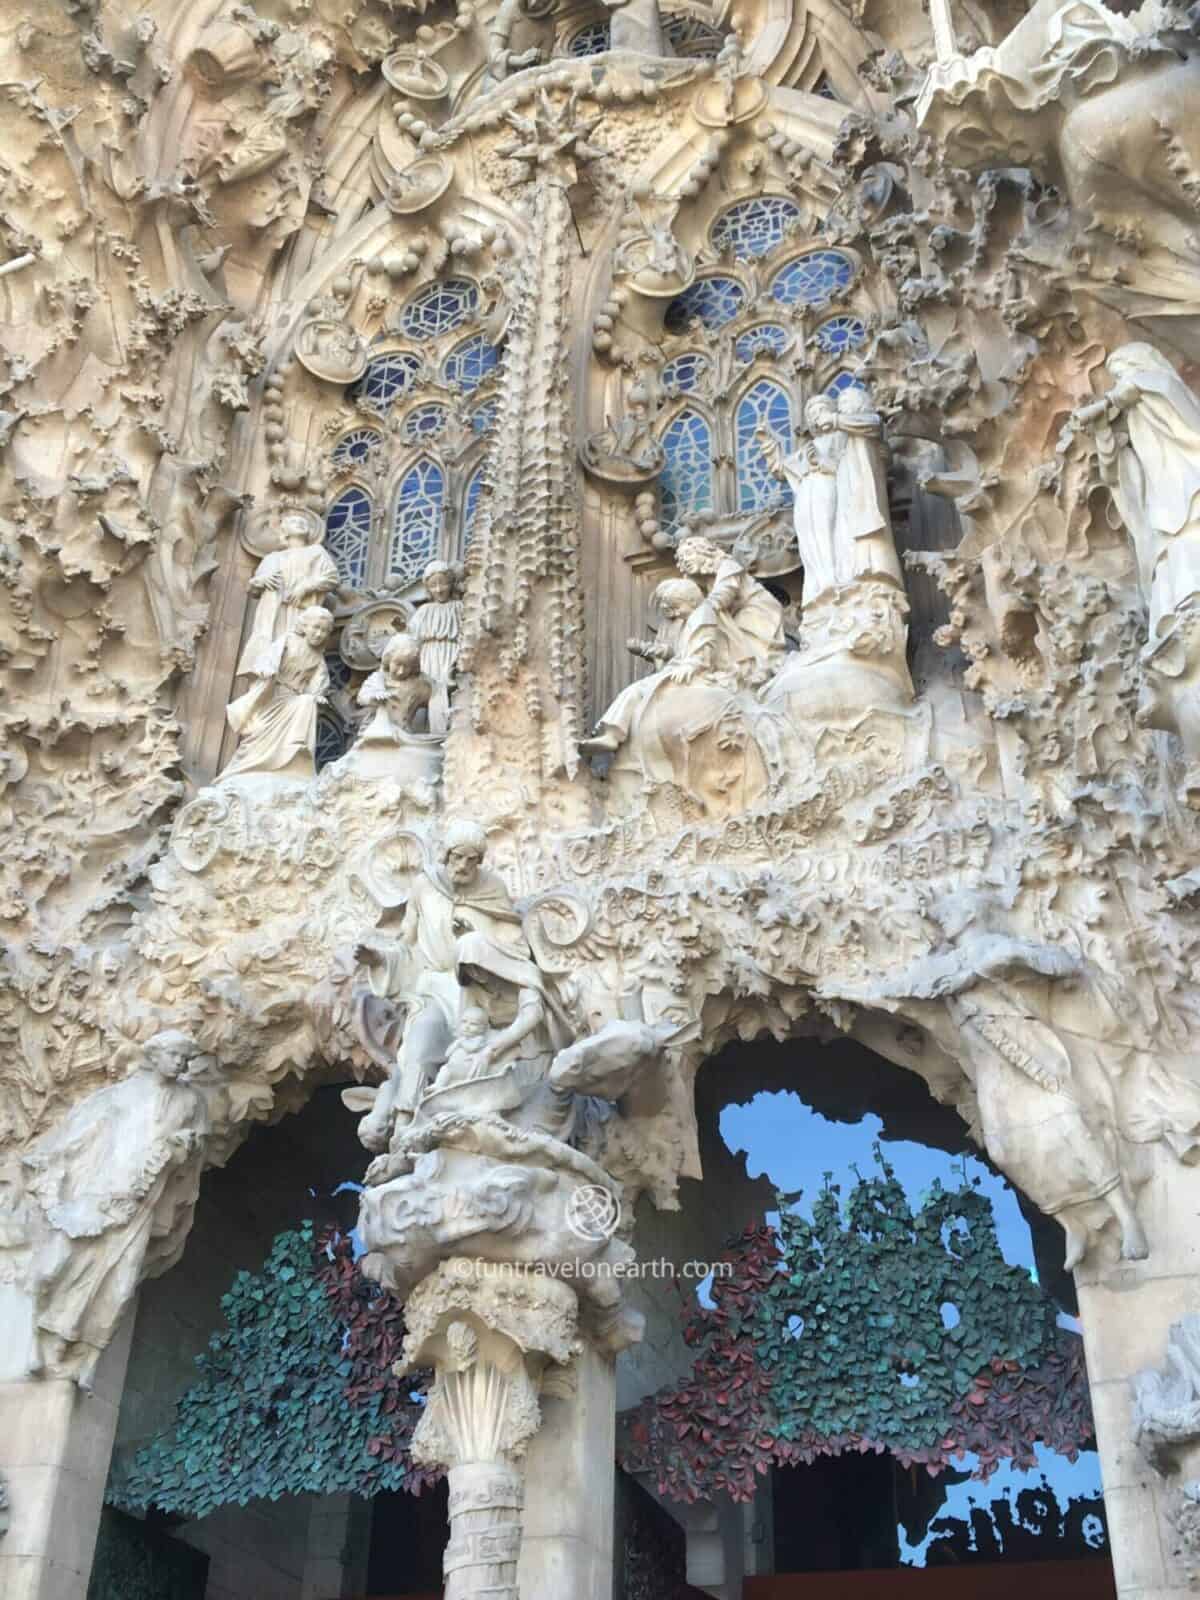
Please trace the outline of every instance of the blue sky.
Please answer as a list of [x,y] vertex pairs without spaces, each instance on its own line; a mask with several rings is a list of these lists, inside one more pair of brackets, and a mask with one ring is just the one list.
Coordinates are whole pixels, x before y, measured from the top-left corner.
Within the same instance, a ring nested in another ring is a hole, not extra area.
[[[858,1123],[833,1122],[810,1108],[793,1092],[762,1092],[745,1104],[731,1104],[720,1113],[720,1133],[731,1152],[746,1151],[749,1177],[766,1176],[780,1191],[805,1191],[797,1206],[808,1215],[828,1172],[845,1193],[855,1181],[854,1166],[865,1175],[874,1170],[873,1145],[883,1131],[880,1117],[866,1113]],[[912,1202],[917,1202],[937,1178],[947,1187],[958,1187],[964,1171],[992,1201],[1000,1247],[1007,1261],[1026,1268],[1036,1280],[1032,1237],[1011,1187],[974,1156],[955,1156],[908,1141],[886,1141],[882,1151]],[[990,1504],[1046,1479],[1064,1507],[1069,1499],[1099,1493],[1098,1461],[1094,1452],[1083,1453],[1075,1464],[1039,1446],[1039,1469],[1021,1473],[1004,1464],[987,1483],[969,1482],[951,1487],[940,1516],[965,1518],[972,1504]],[[901,1554],[904,1564],[922,1566],[928,1539],[919,1546],[908,1546],[901,1529]],[[1078,1328],[1076,1320],[1063,1315],[1063,1325]]]

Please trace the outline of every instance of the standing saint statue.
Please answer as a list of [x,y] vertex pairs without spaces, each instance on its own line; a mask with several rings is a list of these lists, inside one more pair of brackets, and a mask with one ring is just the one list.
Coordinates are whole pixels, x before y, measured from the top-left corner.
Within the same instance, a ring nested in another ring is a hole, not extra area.
[[462,601],[455,597],[456,575],[455,568],[445,561],[434,561],[426,566],[423,576],[430,599],[417,609],[408,629],[410,636],[418,641],[420,671],[431,687],[428,711],[429,733],[444,736],[449,730],[450,701],[457,665],[462,624]]
[[330,678],[323,651],[334,625],[330,613],[319,605],[303,609],[289,633],[270,647],[258,660],[252,671],[255,683],[227,707],[227,723],[239,737],[238,747],[218,780],[251,773],[271,773],[278,776],[310,779],[316,775],[314,762],[318,707],[329,691]]
[[837,515],[837,472],[844,441],[837,429],[837,405],[823,394],[809,400],[803,415],[809,433],[796,452],[785,457],[774,435],[764,427],[756,431],[756,440],[773,475],[785,478],[794,495],[793,517],[797,544],[804,575],[804,588],[806,602],[837,585],[836,527]]
[[333,558],[320,542],[321,530],[319,523],[300,512],[284,514],[280,529],[282,548],[267,555],[260,563],[249,583],[250,593],[260,596],[249,635],[238,662],[237,675],[252,674],[258,661],[289,629],[304,608],[319,604],[339,585],[339,576]]

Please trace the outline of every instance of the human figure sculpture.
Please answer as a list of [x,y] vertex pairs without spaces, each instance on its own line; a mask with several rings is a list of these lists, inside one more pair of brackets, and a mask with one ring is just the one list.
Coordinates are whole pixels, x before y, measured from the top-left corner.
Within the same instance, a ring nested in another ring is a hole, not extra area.
[[437,864],[426,869],[411,890],[397,940],[368,935],[355,946],[355,957],[367,970],[368,988],[358,992],[355,1004],[358,1034],[368,1052],[389,1074],[359,1128],[360,1141],[371,1151],[386,1150],[394,1125],[410,1122],[433,1073],[444,1063],[456,1032],[463,1001],[458,968],[460,935],[476,931],[497,948],[524,962],[532,960],[518,917],[501,879],[485,869],[486,835],[477,824],[459,820],[446,828]]
[[1148,608],[1149,638],[1142,655],[1143,682],[1137,717],[1144,724],[1178,733],[1189,765],[1184,784],[1185,799],[1200,809],[1200,402],[1165,357],[1147,343],[1130,343],[1114,351],[1105,363],[1115,385],[1102,400],[1077,410],[1072,422],[1093,432],[1101,472],[1133,545],[1139,588]]
[[368,677],[358,695],[358,705],[374,710],[374,714],[360,735],[358,743],[392,743],[405,735],[421,731],[418,724],[430,704],[431,686],[421,670],[421,646],[418,640],[406,633],[393,634],[383,649],[379,668]]
[[210,1125],[206,1096],[195,1084],[208,1063],[188,1034],[171,1029],[154,1035],[143,1047],[141,1065],[130,1076],[78,1101],[60,1124],[32,1144],[21,1160],[33,1217],[40,1215],[46,1231],[34,1251],[31,1270],[36,1299],[34,1370],[53,1374],[72,1370],[81,1388],[90,1389],[96,1363],[143,1277],[168,1269],[182,1248],[198,1190],[202,1153]]
[[282,548],[267,555],[260,563],[249,583],[250,593],[260,596],[249,635],[238,660],[238,676],[253,673],[257,662],[289,630],[303,609],[321,602],[338,587],[339,577],[333,558],[320,542],[320,525],[303,514],[285,512],[280,525]]
[[843,390],[835,402],[825,395],[812,398],[804,410],[810,435],[798,451],[784,458],[776,440],[764,429],[756,436],[771,471],[788,480],[794,492],[794,526],[804,574],[804,597],[806,605],[822,594],[870,577],[904,588],[892,530],[881,441],[882,423],[864,390],[855,384]]
[[732,672],[738,684],[755,688],[768,677],[781,658],[785,646],[782,605],[750,573],[737,553],[728,553],[709,540],[684,530],[676,550],[676,565],[685,578],[710,579],[706,599],[708,617],[720,637],[720,666]]
[[643,384],[637,384],[630,390],[627,411],[615,420],[607,418],[605,428],[587,438],[583,452],[585,463],[602,477],[636,480],[649,478],[661,470],[665,460],[663,447],[654,435],[649,418],[649,396]]
[[658,0],[603,0],[611,15],[610,45],[613,50],[625,50],[656,58],[667,56],[672,53],[667,45],[663,31]]
[[462,600],[456,597],[456,572],[452,565],[443,561],[435,561],[426,566],[423,576],[429,599],[418,607],[409,626],[409,634],[418,642],[420,671],[429,682],[431,692],[428,712],[429,732],[443,737],[449,730],[450,701],[454,686],[462,626]]
[[235,753],[220,775],[220,781],[254,773],[310,779],[315,776],[314,759],[319,705],[327,696],[330,680],[323,652],[333,627],[333,619],[325,608],[316,605],[302,611],[289,632],[259,657],[252,671],[253,685],[227,707],[227,721],[239,739]]

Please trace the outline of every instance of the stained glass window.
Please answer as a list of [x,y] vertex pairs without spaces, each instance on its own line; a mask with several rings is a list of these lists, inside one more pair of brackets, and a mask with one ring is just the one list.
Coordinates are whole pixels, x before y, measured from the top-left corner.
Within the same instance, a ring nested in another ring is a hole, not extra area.
[[663,30],[667,41],[677,56],[695,58],[716,58],[724,42],[724,36],[710,24],[685,12],[663,16]]
[[482,463],[474,472],[468,481],[465,491],[463,505],[461,552],[464,556],[470,546],[474,531],[475,520],[484,484],[484,468]]
[[403,438],[407,441],[411,442],[426,438],[435,437],[444,431],[448,420],[448,413],[445,407],[439,404],[426,404],[416,408],[406,417],[403,427]]
[[429,457],[421,457],[406,472],[400,483],[396,501],[391,544],[385,577],[406,583],[418,579],[426,564],[436,555],[441,524],[445,487],[443,470]]
[[498,350],[482,335],[476,335],[456,347],[444,364],[443,375],[447,384],[469,393],[474,392],[498,363]]
[[818,327],[815,335],[818,346],[827,354],[839,355],[862,344],[866,337],[866,326],[856,317],[845,315],[831,318]]
[[819,96],[837,102],[839,98],[832,86],[826,74],[822,73],[815,85],[812,92]]
[[370,452],[382,443],[382,435],[372,428],[359,428],[350,431],[339,440],[332,453],[332,459],[335,465],[344,465],[364,460]]
[[347,747],[347,730],[339,717],[326,707],[318,711],[315,750],[315,766],[318,771],[344,754]]
[[571,37],[568,46],[568,53],[574,57],[584,57],[605,52],[611,48],[611,33],[609,21],[597,20],[582,28]]
[[671,332],[683,332],[695,318],[711,329],[720,327],[738,315],[745,303],[745,291],[735,279],[721,276],[713,276],[697,280],[683,293],[671,301],[665,313],[665,328]]
[[813,251],[786,264],[772,280],[771,291],[774,298],[784,304],[821,304],[850,283],[854,272],[853,261],[841,252],[827,249]]
[[460,325],[474,313],[478,303],[478,292],[474,284],[465,279],[452,278],[429,285],[411,300],[402,313],[400,325],[404,335],[419,340],[432,339]]
[[786,329],[778,324],[761,324],[740,335],[735,344],[736,357],[742,362],[748,364],[761,354],[780,355],[787,349],[790,337]]
[[420,369],[420,361],[411,354],[394,352],[373,360],[362,377],[347,389],[347,398],[367,405],[376,411],[385,409],[410,386]]
[[366,580],[373,504],[365,491],[356,486],[350,486],[333,501],[326,514],[324,543],[334,560],[341,578],[352,587],[362,587]]
[[666,529],[675,528],[690,512],[711,508],[713,503],[711,430],[704,418],[695,411],[685,410],[673,419],[662,435],[665,462],[660,479],[662,518]]
[[491,432],[496,423],[498,412],[498,401],[491,399],[484,402],[473,411],[470,418],[472,428],[476,434],[483,435]]
[[863,389],[867,387],[856,376],[846,371],[841,371],[833,379],[825,389],[826,395],[836,398],[840,393],[849,388],[858,388]]
[[765,428],[785,450],[792,444],[792,422],[790,401],[785,391],[775,384],[763,379],[754,384],[739,402],[736,415],[738,510],[751,510],[785,501],[788,497],[785,485],[770,472],[761,446],[755,436],[758,428]]
[[699,352],[685,352],[671,359],[662,369],[661,380],[663,387],[670,393],[686,393],[696,389],[710,364],[708,357]]
[[345,690],[349,688],[352,675],[350,667],[346,664],[339,652],[335,650],[327,653],[325,657],[326,666],[329,673],[331,688],[338,690]]
[[731,249],[738,259],[747,259],[764,256],[782,242],[791,227],[800,217],[800,210],[794,202],[778,196],[764,196],[740,202],[726,210],[714,223],[711,230],[712,243],[718,250]]

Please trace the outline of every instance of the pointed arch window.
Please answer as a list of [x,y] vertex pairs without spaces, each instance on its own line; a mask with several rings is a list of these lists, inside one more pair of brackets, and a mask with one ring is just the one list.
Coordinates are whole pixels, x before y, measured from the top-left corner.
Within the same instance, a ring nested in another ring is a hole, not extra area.
[[661,439],[666,460],[659,480],[663,523],[669,529],[674,528],[692,512],[713,507],[712,437],[709,424],[699,412],[688,409],[679,413],[665,429]]
[[491,432],[495,425],[498,415],[498,401],[494,399],[489,399],[480,404],[471,414],[470,420],[473,431],[479,435],[485,435]]
[[760,427],[770,433],[784,450],[790,450],[793,436],[791,401],[786,392],[775,383],[762,379],[753,385],[740,400],[736,415],[737,500],[739,510],[753,510],[783,502],[785,493],[778,479],[770,472],[767,461],[756,435]]
[[346,584],[354,588],[361,588],[366,584],[372,519],[372,502],[370,496],[357,485],[352,485],[341,493],[330,505],[326,514],[324,544],[332,556],[340,576]]
[[437,553],[445,496],[445,478],[442,468],[429,457],[419,457],[401,478],[396,498],[392,534],[385,577],[403,584],[414,581]]

